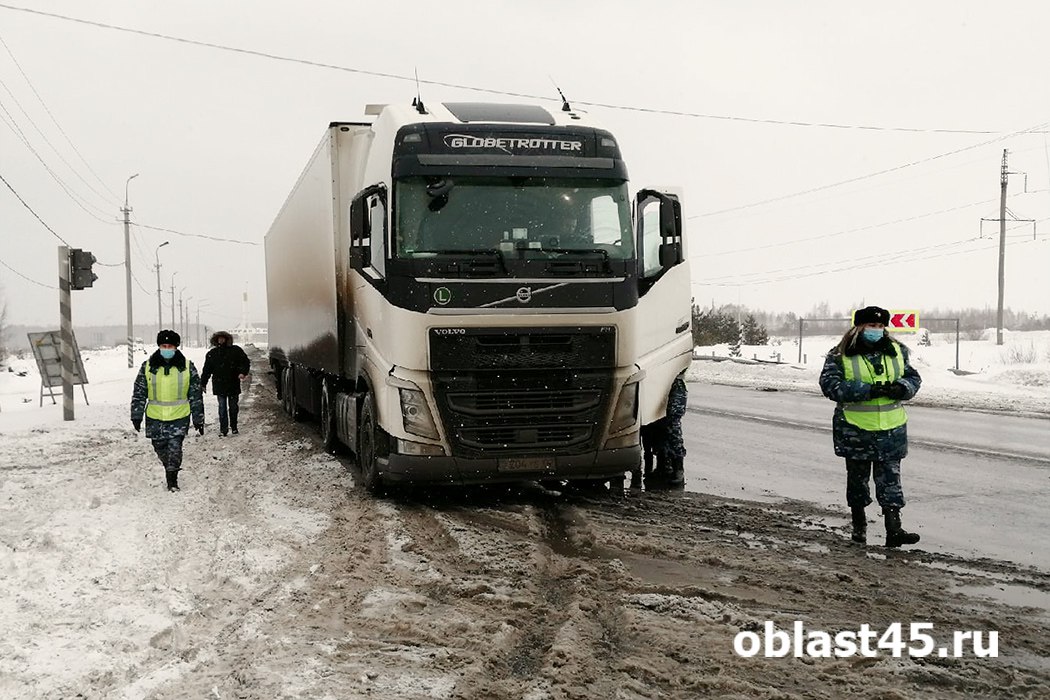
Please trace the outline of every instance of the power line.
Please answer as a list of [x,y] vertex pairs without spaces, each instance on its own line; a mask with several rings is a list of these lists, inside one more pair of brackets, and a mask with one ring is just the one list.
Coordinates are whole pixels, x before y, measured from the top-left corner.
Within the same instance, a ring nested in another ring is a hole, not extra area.
[[74,203],[90,216],[104,223],[112,223],[87,209],[81,198],[76,195],[48,165],[32,145],[5,106],[0,101],[0,109],[3,113],[0,117],[0,121],[4,122],[33,154],[52,178]]
[[[551,101],[555,99],[549,96],[507,91],[448,82],[423,79],[412,76],[362,69],[280,55],[262,51],[240,48],[136,29],[0,3],[0,8],[143,36],[285,62],[370,76],[457,89],[514,97]],[[983,135],[1002,133],[992,130],[896,127],[744,117],[731,115],[718,115],[676,110],[658,109],[608,103],[573,100],[574,104],[593,107],[662,115],[774,125],[888,132],[961,134]]]
[[[741,282],[721,282],[693,281],[693,286],[734,287],[742,287],[784,282],[822,275],[827,275],[866,267],[871,264],[869,259],[851,259],[849,264],[836,268]],[[917,251],[912,250],[881,254],[875,257],[885,266],[905,264],[921,261],[987,251],[995,247],[994,241],[988,240],[986,245],[974,248],[919,256],[913,254]],[[947,244],[942,244],[919,250],[931,250],[940,247],[952,247],[984,240],[978,238]],[[787,272],[813,266],[803,266],[798,268],[789,268],[782,271]],[[1020,242],[1021,245],[1032,243],[1032,239]],[[847,261],[839,261],[835,263],[823,263],[829,266]],[[719,279],[726,279],[734,276],[727,276]],[[754,274],[769,274],[766,272]]]
[[[79,173],[65,158],[43,132],[35,122],[12,91],[1,79],[0,84],[8,94],[25,117],[44,141],[75,176],[96,195],[105,200],[107,196],[100,192]],[[1,36],[0,43],[4,47],[35,95],[56,125],[57,123],[22,69]],[[60,126],[59,131],[65,136]]]
[[51,289],[58,289],[56,287],[42,283],[27,276],[12,267],[2,260],[0,260],[0,265],[2,265],[9,270],[20,277],[36,285]]
[[760,277],[782,273],[788,273],[815,268],[821,268],[831,265],[839,265],[845,263],[850,263],[851,267],[843,269],[851,269],[864,266],[870,262],[902,259],[906,256],[914,258],[915,254],[964,245],[981,239],[974,238],[961,241],[957,241],[932,245],[920,248],[914,248],[893,252],[880,252],[865,256],[857,257],[851,257],[847,260],[843,260],[808,264],[777,269],[746,273],[739,275],[728,275],[709,277],[710,280],[720,280],[747,277]]
[[254,246],[259,244],[257,242],[218,237],[201,234],[187,233],[168,228],[153,226],[136,222],[131,222],[135,225],[142,228],[164,232],[186,237],[191,237],[204,239],[219,242],[223,242]]
[[751,203],[690,216],[686,219],[692,219],[713,216],[756,207],[814,193],[891,173],[944,158],[964,152],[989,145],[1012,137],[1028,133],[1037,133],[1037,130],[1047,126],[1050,122],[1045,122],[1028,128],[1002,135],[980,143],[954,150],[871,173],[824,185]]
[[71,247],[69,243],[50,227],[24,200],[7,180],[0,174],[0,179],[11,191],[19,200],[26,209],[49,231],[64,244],[68,247]]
[[952,212],[972,207],[985,205],[996,200],[985,200],[985,201],[968,204],[890,221],[805,238],[783,241],[752,247],[692,255],[690,259],[706,258],[762,250],[799,243],[810,242],[839,236],[851,233],[855,233],[908,222]]

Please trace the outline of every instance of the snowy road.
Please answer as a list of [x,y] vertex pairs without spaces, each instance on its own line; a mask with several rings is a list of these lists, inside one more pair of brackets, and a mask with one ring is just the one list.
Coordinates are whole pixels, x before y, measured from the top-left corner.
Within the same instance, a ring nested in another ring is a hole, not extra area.
[[[1050,572],[1050,420],[912,406],[909,410],[910,455],[903,463],[903,481],[909,505],[904,511],[906,524],[922,533],[921,549],[967,556],[1000,559]],[[844,463],[832,453],[830,422],[832,403],[818,394],[757,391],[753,389],[691,383],[689,412],[683,422],[688,449],[687,470],[690,490],[740,498],[764,500],[787,498],[814,503],[840,512],[846,520]],[[869,507],[869,520],[878,517],[876,505]]]

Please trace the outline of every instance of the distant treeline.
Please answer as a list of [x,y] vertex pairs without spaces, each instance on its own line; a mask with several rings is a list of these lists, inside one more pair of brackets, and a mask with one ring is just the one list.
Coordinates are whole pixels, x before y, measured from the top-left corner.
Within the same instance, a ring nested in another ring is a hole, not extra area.
[[[764,345],[770,336],[797,336],[799,328],[799,314],[792,312],[767,312],[733,304],[703,307],[694,303],[692,313],[692,330],[694,345],[734,344],[742,340],[745,345]],[[996,326],[996,309],[952,309],[932,308],[920,309],[919,324],[934,333],[955,331],[954,321],[933,321],[932,319],[959,319],[960,332],[971,334]],[[834,309],[826,302],[821,302],[800,316],[806,320],[806,335],[822,330],[818,321],[824,320],[827,334],[842,333],[844,320],[850,318],[853,310],[868,305],[862,301],[847,308]],[[1050,315],[1040,315],[1006,309],[1004,313],[1004,329],[1015,331],[1050,330]]]

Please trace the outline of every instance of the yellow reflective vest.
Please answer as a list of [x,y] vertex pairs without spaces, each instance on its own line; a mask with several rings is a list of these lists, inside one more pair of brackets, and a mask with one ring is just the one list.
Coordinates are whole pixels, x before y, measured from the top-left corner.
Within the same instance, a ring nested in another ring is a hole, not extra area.
[[169,373],[163,373],[163,367],[152,373],[146,363],[143,369],[146,378],[148,403],[144,412],[147,417],[154,420],[171,421],[190,416],[191,410],[188,398],[190,379],[189,363],[187,362],[185,370],[180,371],[175,367],[170,367]]
[[[849,423],[863,430],[872,431],[888,430],[902,426],[908,421],[902,402],[888,397],[881,397],[870,400],[842,404],[845,419]],[[892,341],[893,355],[883,355],[883,371],[877,375],[873,366],[864,355],[841,356],[846,381],[860,380],[867,384],[884,383],[892,383],[901,378],[904,372],[904,365],[902,353],[898,343]]]

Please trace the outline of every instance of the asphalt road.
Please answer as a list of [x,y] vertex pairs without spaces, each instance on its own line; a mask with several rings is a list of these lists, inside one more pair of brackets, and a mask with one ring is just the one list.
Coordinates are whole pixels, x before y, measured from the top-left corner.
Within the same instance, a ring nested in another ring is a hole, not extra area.
[[[922,407],[909,407],[910,454],[901,467],[907,506],[902,513],[905,526],[922,533],[922,549],[1008,561],[1050,572],[1050,420]],[[687,448],[686,473],[688,490],[745,499],[775,501],[788,498],[828,507],[832,525],[838,513],[844,528],[847,520],[844,461],[833,454],[830,424],[833,404],[820,395],[789,392],[770,392],[718,385],[690,384],[689,410],[682,423]],[[869,541],[882,533],[878,521],[869,526]],[[869,520],[880,518],[876,504],[869,507]]]

